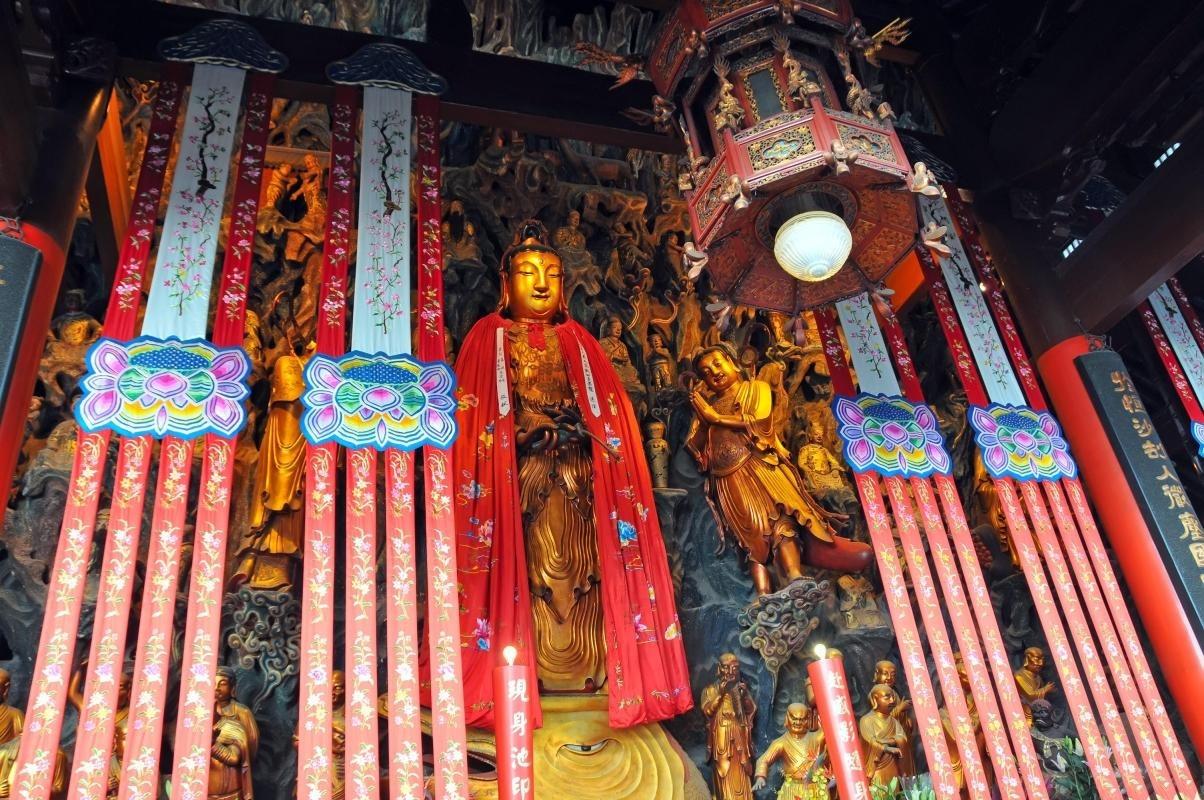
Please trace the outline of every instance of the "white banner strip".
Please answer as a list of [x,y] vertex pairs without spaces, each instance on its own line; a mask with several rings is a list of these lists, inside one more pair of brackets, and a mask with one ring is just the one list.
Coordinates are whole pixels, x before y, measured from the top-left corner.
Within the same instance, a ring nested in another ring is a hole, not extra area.
[[1167,285],[1163,283],[1148,299],[1199,401],[1204,404],[1204,356],[1189,327],[1174,296]]
[[412,95],[409,91],[366,86],[363,94],[362,135],[355,294],[352,322],[351,349],[372,354],[400,355],[411,353],[410,196]]
[[860,392],[898,397],[902,394],[881,329],[868,294],[863,292],[855,297],[839,301],[835,305],[847,343]]
[[232,152],[246,72],[242,69],[204,64],[196,64],[170,192],[169,202],[141,333],[159,338],[201,339],[206,337],[210,295]]
[[969,262],[943,198],[939,197],[920,197],[920,203],[925,223],[931,222],[948,229],[943,242],[952,250],[951,256],[940,258],[939,265],[961,322],[990,400],[996,403],[1020,407],[1028,404],[1013,370],[1008,353],[1002,342],[974,271]]

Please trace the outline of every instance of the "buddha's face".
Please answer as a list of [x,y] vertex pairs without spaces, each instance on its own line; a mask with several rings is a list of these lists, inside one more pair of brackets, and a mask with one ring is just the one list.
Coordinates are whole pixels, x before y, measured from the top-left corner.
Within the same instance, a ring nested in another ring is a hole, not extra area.
[[579,226],[581,219],[580,213],[576,211],[571,211],[568,216],[568,223],[570,227],[575,229]]
[[536,251],[520,251],[512,259],[507,279],[508,309],[514,319],[545,322],[550,321],[560,308],[562,292],[562,270],[560,258],[553,253]]
[[1033,648],[1025,651],[1025,667],[1034,672],[1039,672],[1045,667],[1045,655],[1043,651],[1039,649]]
[[607,337],[613,338],[617,338],[621,337],[622,331],[622,322],[617,318],[612,317],[607,322],[605,326],[605,332]]
[[889,686],[894,686],[897,675],[897,669],[894,663],[887,661],[880,661],[876,666],[874,680],[875,684],[883,684]]
[[332,700],[332,704],[334,708],[342,707],[345,701],[345,677],[343,671],[337,670],[333,672],[331,684]]
[[708,387],[717,392],[723,391],[734,384],[739,380],[739,369],[731,358],[721,351],[712,351],[706,353],[700,358],[697,366]]
[[793,735],[800,736],[804,734],[808,728],[809,709],[804,705],[795,703],[788,706],[785,722],[787,731]]
[[885,714],[890,712],[894,707],[899,699],[891,687],[884,685],[878,685],[871,691],[870,698],[871,707],[875,710]]

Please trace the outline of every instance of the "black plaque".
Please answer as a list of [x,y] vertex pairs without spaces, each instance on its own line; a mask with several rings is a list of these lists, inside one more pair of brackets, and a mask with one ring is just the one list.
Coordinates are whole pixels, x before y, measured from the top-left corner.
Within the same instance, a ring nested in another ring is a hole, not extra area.
[[[1112,351],[1105,350],[1084,354],[1076,359],[1077,367],[1144,517],[1198,638],[1204,639],[1204,527],[1191,504],[1148,414],[1119,355]],[[1113,532],[1113,535],[1132,535],[1127,532]]]
[[25,327],[41,262],[41,252],[36,248],[19,240],[0,235],[0,408],[7,409],[12,379],[21,338]]

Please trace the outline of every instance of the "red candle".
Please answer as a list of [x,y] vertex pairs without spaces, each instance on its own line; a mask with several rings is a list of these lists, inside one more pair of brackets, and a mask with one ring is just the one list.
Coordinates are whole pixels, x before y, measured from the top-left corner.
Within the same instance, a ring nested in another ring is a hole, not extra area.
[[815,647],[817,659],[808,665],[808,672],[811,682],[828,752],[828,760],[836,779],[838,793],[841,800],[869,800],[870,794],[857,724],[848,692],[842,657],[835,651],[828,651],[822,644]]
[[529,684],[527,668],[513,663],[518,651],[509,644],[502,651],[507,664],[495,667],[493,684],[494,694],[494,718],[497,753],[498,787],[499,797],[508,800],[533,800],[533,734],[530,709],[532,688]]

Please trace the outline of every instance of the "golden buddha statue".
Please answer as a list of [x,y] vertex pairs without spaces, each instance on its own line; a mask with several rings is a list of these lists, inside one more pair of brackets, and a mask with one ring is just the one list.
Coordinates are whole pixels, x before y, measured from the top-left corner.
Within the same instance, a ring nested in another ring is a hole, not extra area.
[[708,396],[696,389],[691,398],[697,416],[686,444],[706,474],[722,528],[737,541],[749,559],[753,582],[759,595],[772,592],[769,564],[775,560],[785,583],[804,577],[804,562],[817,568],[859,573],[869,565],[872,555],[871,547],[836,536],[828,520],[842,519],[823,510],[807,492],[773,424],[774,410],[772,391],[766,382],[744,378],[731,345],[723,343],[702,349],[695,359],[695,366],[712,393]]
[[7,700],[11,689],[11,677],[8,671],[0,669],[0,744],[7,743],[20,735],[24,726],[24,715],[22,711],[7,704]]
[[817,414],[812,414],[807,417],[806,442],[800,449],[797,458],[797,463],[809,491],[820,497],[835,493],[851,491],[851,487],[845,475],[845,468],[841,462],[825,444],[826,436],[822,417]]
[[603,347],[567,314],[562,263],[540,222],[526,221],[502,260],[502,297],[498,311],[476,322],[463,342],[456,365],[459,388],[475,402],[462,405],[453,457],[458,489],[456,499],[457,539],[466,709],[469,724],[492,724],[492,672],[504,645],[514,644],[544,694],[606,691],[612,727],[619,728],[670,718],[693,706],[680,629],[639,427],[625,388]]
[[253,760],[257,752],[259,741],[259,731],[257,721],[249,708],[237,700],[234,695],[237,686],[235,671],[228,666],[219,666],[216,671],[214,692],[215,702],[215,716],[232,720],[238,724],[243,733],[247,754],[248,764]]
[[865,768],[868,780],[873,784],[889,786],[892,781],[905,775],[902,767],[903,753],[909,746],[908,735],[892,712],[900,700],[893,688],[884,684],[875,684],[869,692],[870,711],[859,719],[859,731],[865,747]]
[[750,779],[753,773],[752,729],[756,706],[748,686],[741,677],[738,659],[733,653],[726,653],[720,656],[717,671],[718,681],[703,688],[700,707],[707,720],[707,745],[708,759],[712,765],[712,796],[718,800],[752,800],[754,795]]
[[756,763],[754,792],[764,789],[772,763],[780,761],[784,780],[776,796],[777,800],[829,800],[828,783],[828,771],[821,766],[827,752],[823,733],[813,721],[814,710],[801,703],[792,703],[787,707],[785,721],[785,732],[771,743]]
[[898,671],[896,664],[889,660],[882,660],[876,663],[873,681],[873,685],[885,685],[891,687],[900,698],[889,712],[900,724],[908,739],[908,744],[901,748],[902,752],[900,763],[901,774],[908,776],[915,775],[914,739],[915,727],[915,719],[911,710],[913,701],[902,697],[897,683]]
[[[20,751],[21,738],[18,736],[0,745],[0,800],[11,797],[13,784],[19,776],[20,769],[17,763]],[[67,756],[63,748],[58,748],[55,755],[50,794],[51,800],[61,800],[66,797],[68,786]],[[115,792],[117,788],[117,776],[110,774],[109,792]]]
[[1024,707],[1025,715],[1030,727],[1033,723],[1032,704],[1037,701],[1046,701],[1048,695],[1056,691],[1056,685],[1052,682],[1046,682],[1042,674],[1046,661],[1046,654],[1042,648],[1034,646],[1024,649],[1024,662],[1020,669],[1016,671],[1014,676]]
[[304,360],[291,352],[287,352],[276,360],[271,373],[271,390],[267,423],[259,448],[248,523],[249,531],[238,552],[239,563],[230,580],[232,587],[246,584],[249,588],[267,590],[287,590],[295,585],[304,528],[303,484],[305,469],[306,442],[301,429]]

